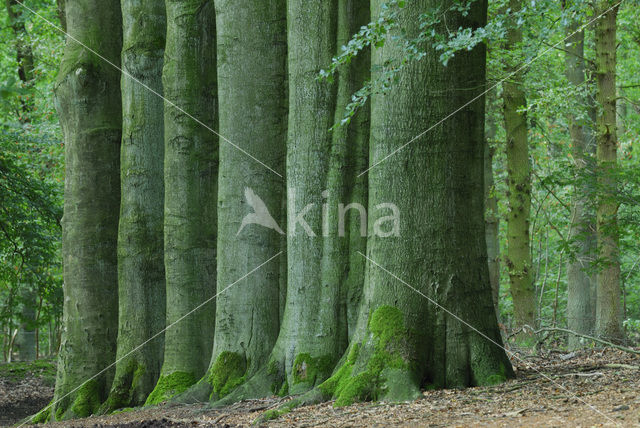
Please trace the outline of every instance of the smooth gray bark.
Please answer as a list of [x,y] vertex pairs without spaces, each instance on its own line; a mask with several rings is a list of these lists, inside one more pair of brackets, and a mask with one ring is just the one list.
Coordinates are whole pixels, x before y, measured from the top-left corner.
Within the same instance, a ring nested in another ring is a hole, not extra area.
[[[160,379],[146,404],[156,404],[184,391],[198,380],[208,368],[213,340],[215,301],[210,302],[196,311],[191,312],[215,294],[217,221],[216,209],[218,159],[218,137],[212,132],[167,102],[164,108],[165,146],[164,177],[165,181],[164,226],[165,263],[167,295],[166,325],[174,325],[165,332],[164,362]],[[216,40],[215,10],[212,2],[205,0],[176,1],[166,0],[167,36],[163,74],[164,95],[171,102],[212,128],[217,128]]]
[[131,407],[143,404],[155,385],[162,365],[163,335],[158,336],[130,355],[131,351],[163,329],[165,324],[165,290],[163,234],[163,215],[164,195],[163,172],[164,146],[162,101],[149,88],[162,94],[161,75],[165,41],[165,13],[164,0],[122,0],[123,34],[122,67],[124,71],[121,84],[123,115],[122,121],[121,172],[121,198],[118,241],[119,325],[116,372],[111,391],[104,410],[109,411],[124,407]]
[[[54,399],[50,413],[56,420],[87,416],[96,411],[107,395],[113,375],[111,371],[87,382],[115,360],[117,327],[117,263],[116,250],[120,195],[121,94],[120,89],[120,72],[69,38],[56,85],[56,101],[65,141],[65,155],[66,167],[63,227],[64,302],[63,329]],[[67,29],[72,36],[86,43],[116,65],[120,64],[121,44],[121,13],[119,0],[109,0],[98,3],[90,0],[69,0],[66,5]]]

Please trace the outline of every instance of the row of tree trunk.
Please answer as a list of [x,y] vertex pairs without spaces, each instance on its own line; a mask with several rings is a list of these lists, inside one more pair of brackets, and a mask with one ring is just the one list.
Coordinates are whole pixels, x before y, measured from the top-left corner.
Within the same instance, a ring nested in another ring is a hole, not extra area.
[[[65,279],[64,328],[55,397],[47,417],[65,419],[170,399],[227,401],[310,391],[344,404],[363,399],[405,399],[417,396],[423,386],[450,387],[494,383],[512,375],[497,327],[486,260],[483,212],[484,103],[475,103],[364,175],[358,174],[425,129],[430,124],[481,93],[485,80],[485,48],[462,53],[444,67],[433,50],[424,61],[409,65],[388,94],[374,94],[370,109],[361,110],[348,127],[328,130],[341,117],[354,89],[389,60],[403,53],[402,43],[392,38],[372,56],[360,54],[330,83],[316,77],[353,33],[381,11],[382,1],[338,0],[250,1],[240,7],[226,0],[107,1],[67,0],[65,17],[69,37],[55,92],[66,143],[67,162],[63,243]],[[360,210],[349,209],[343,237],[337,231],[341,203],[359,202],[371,217],[389,202],[398,206],[401,229],[396,233],[374,233],[382,224],[363,220]],[[251,194],[258,195],[286,234],[256,225],[240,226]],[[402,28],[417,35],[419,15],[440,2],[433,0],[409,1],[400,16]],[[448,25],[478,28],[486,22],[486,1],[475,2],[468,16],[452,11]]]
[[[595,57],[593,70],[588,70],[584,56],[584,24],[569,17],[565,41],[565,74],[569,84],[578,89],[588,83],[595,85],[596,99],[586,96],[579,98],[576,110],[585,110],[589,119],[585,121],[577,111],[568,115],[576,180],[568,239],[573,249],[567,267],[568,296],[567,307],[568,329],[579,334],[569,336],[570,347],[581,346],[581,335],[595,335],[603,339],[618,342],[623,341],[621,292],[617,221],[616,181],[613,175],[617,161],[615,65],[616,61],[616,18],[618,9],[612,0],[593,1],[596,20],[595,25]],[[525,64],[518,60],[507,62],[505,69],[508,77],[503,86],[503,96],[508,186],[507,251],[503,259],[509,274],[515,326],[523,330],[521,344],[531,344],[532,333],[538,325],[536,314],[536,292],[533,278],[530,243],[531,177],[529,154],[526,92],[524,86]],[[513,21],[508,30],[504,50],[515,51],[523,47],[523,29]],[[495,218],[487,214],[487,241],[492,254],[495,241],[492,234]],[[522,11],[522,0],[509,0],[509,12],[514,16]],[[495,257],[490,254],[489,264],[495,269]],[[563,7],[575,7],[574,2],[565,1]],[[597,194],[596,208],[589,200]],[[585,177],[596,174],[596,182]],[[492,204],[490,194],[486,204]]]

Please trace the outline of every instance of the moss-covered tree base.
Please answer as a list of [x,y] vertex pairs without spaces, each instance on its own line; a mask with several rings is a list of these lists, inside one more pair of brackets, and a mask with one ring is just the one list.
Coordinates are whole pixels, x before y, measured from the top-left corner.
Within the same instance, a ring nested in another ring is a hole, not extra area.
[[244,356],[237,353],[225,351],[220,354],[213,365],[209,370],[206,377],[207,381],[212,386],[212,391],[209,398],[213,401],[224,397],[240,385],[245,383],[248,363]]
[[144,375],[146,370],[144,365],[139,363],[135,359],[131,359],[126,366],[120,366],[116,373],[109,395],[107,399],[100,408],[100,414],[106,414],[125,407],[129,407],[133,404],[136,405],[140,399],[139,396],[145,393],[138,391],[138,386],[140,378]]
[[404,316],[399,309],[389,306],[381,306],[371,315],[368,327],[371,337],[364,342],[352,344],[344,362],[327,381],[318,386],[325,397],[336,399],[336,406],[350,405],[354,402],[368,400],[405,401],[414,399],[420,396],[420,380],[414,369],[415,362],[411,355],[410,332],[404,325]]
[[54,405],[50,408],[49,412],[53,414],[53,418],[49,417],[49,420],[56,421],[61,421],[87,417],[98,412],[102,403],[101,394],[101,386],[97,380],[90,380],[85,383],[73,393],[56,402],[54,396]]
[[195,376],[191,373],[177,371],[165,376],[161,376],[152,392],[148,397],[144,405],[153,405],[162,403],[188,390],[191,386],[195,384],[197,380]]
[[[390,306],[379,306],[370,316],[368,322],[367,340],[352,343],[341,363],[334,371],[333,375],[318,386],[272,410],[266,412],[254,422],[262,423],[281,416],[301,406],[335,399],[335,407],[350,405],[356,402],[370,400],[392,402],[403,402],[415,400],[421,396],[423,387],[446,387],[446,384],[425,382],[423,373],[428,371],[417,365],[418,358],[414,355],[416,347],[411,329],[405,327],[403,313],[397,308]],[[472,374],[467,378],[467,384],[459,386],[491,385],[502,382],[514,375],[510,366],[506,365],[497,351],[495,359],[491,347],[500,350],[480,335],[469,336],[466,345],[470,358],[464,359],[463,368],[446,368],[450,372],[467,372]],[[451,364],[459,364],[461,360],[451,357]],[[216,404],[230,404],[230,399]]]
[[51,409],[52,403],[51,403],[34,415],[21,422],[22,423],[28,423],[35,424],[46,423],[51,420]]

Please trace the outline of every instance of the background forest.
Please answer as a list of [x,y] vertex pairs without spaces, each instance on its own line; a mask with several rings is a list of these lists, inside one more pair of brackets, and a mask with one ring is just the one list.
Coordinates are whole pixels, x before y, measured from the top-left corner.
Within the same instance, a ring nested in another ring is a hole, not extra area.
[[[499,325],[506,347],[536,347],[545,344],[564,349],[602,345],[597,340],[634,346],[640,341],[640,124],[640,25],[635,1],[622,1],[617,10],[614,71],[615,107],[613,149],[606,161],[597,150],[599,127],[606,126],[599,89],[606,86],[595,71],[607,66],[595,53],[603,51],[603,33],[597,34],[594,18],[617,3],[604,1],[489,0],[487,24],[474,29],[446,21],[450,12],[466,17],[481,0],[440,2],[418,15],[420,32],[410,35],[404,34],[399,16],[411,1],[390,0],[365,20],[360,15],[353,20],[366,26],[352,25],[339,38],[345,46],[335,52],[313,78],[331,82],[342,68],[356,65],[354,75],[368,67],[363,53],[397,43],[399,55],[372,69],[373,78],[353,79],[345,89],[351,101],[337,105],[345,110],[331,119],[336,135],[359,120],[358,114],[369,109],[370,99],[402,84],[401,74],[434,51],[440,64],[455,64],[455,59],[485,43],[487,51],[485,113],[484,204],[487,260]],[[26,3],[39,17],[12,0],[6,0],[0,19],[0,319],[3,362],[55,357],[59,351],[63,324],[62,219],[65,172],[65,143],[53,97],[65,45],[65,36],[49,23],[65,28],[64,0],[30,0]],[[596,245],[612,236],[613,257],[603,256]],[[146,396],[110,404],[110,410],[145,401]],[[152,335],[153,329],[130,339],[129,349]],[[165,96],[186,93],[194,88],[169,88],[165,81]],[[599,302],[598,287],[608,290],[609,303]],[[153,89],[161,82],[141,79]],[[219,77],[232,81],[231,77],[219,69]],[[220,388],[235,386],[224,380]],[[278,155],[265,150],[265,158]],[[263,91],[279,92],[275,86]]]

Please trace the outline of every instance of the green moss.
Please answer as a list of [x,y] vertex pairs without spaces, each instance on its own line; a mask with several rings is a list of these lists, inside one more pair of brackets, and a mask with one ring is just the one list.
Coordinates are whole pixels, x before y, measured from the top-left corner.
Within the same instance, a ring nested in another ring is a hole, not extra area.
[[112,413],[113,415],[118,414],[124,413],[131,412],[137,409],[133,407],[127,407],[120,409],[113,412]]
[[349,379],[353,368],[353,366],[357,359],[361,344],[355,343],[351,348],[345,362],[331,377],[321,384],[320,383],[319,388],[325,398],[331,397],[340,389],[339,385]]
[[301,353],[296,356],[293,365],[292,370],[294,385],[296,384],[303,383],[312,386],[318,381],[326,379],[330,374],[333,367],[333,359],[327,355],[315,358],[308,353]]
[[55,414],[55,420],[58,421],[62,420],[64,413],[65,412],[64,407],[60,406],[58,407],[57,408]]
[[33,424],[46,423],[50,421],[51,415],[51,404],[50,404],[32,417],[30,422]]
[[[479,386],[490,386],[498,384],[506,381],[510,377],[509,374],[510,370],[508,370],[504,364],[500,363],[498,367],[498,374],[493,369],[489,372],[485,372],[477,369],[474,372],[474,376],[475,384]],[[493,364],[488,365],[493,368]]]
[[[409,371],[407,345],[409,332],[404,325],[404,317],[400,309],[390,306],[380,306],[370,315],[368,327],[372,335],[372,347],[367,346],[368,355],[360,355],[364,350],[357,344],[353,345],[345,362],[335,373],[332,377],[319,386],[323,395],[336,398],[335,406],[342,406],[349,405],[357,401],[376,399],[382,394],[385,383],[383,372],[388,372],[387,368],[396,372]],[[366,358],[366,368],[355,375],[353,371],[359,356]]]
[[76,396],[72,405],[71,406],[71,410],[76,417],[87,417],[95,413],[99,410],[101,402],[98,382],[94,379],[83,384],[76,392]]
[[357,401],[363,401],[376,398],[377,394],[378,384],[377,378],[378,374],[370,370],[368,370],[350,378],[338,385],[336,392],[337,398],[335,404],[337,407],[350,405]]
[[281,364],[275,360],[270,360],[267,366],[267,374],[273,381],[270,387],[271,392],[275,395],[282,396],[286,396],[289,392],[289,388],[284,373],[284,371]]
[[145,373],[146,371],[146,367],[139,363],[133,373],[133,377],[131,385],[134,390],[137,388],[139,381]]
[[106,402],[101,406],[100,413],[109,413],[121,408],[131,406],[133,393],[140,379],[146,371],[145,366],[132,358],[128,363],[123,373],[117,373]]
[[55,384],[56,367],[55,363],[49,360],[36,360],[29,362],[17,362],[2,364],[0,364],[0,378],[11,383],[23,381],[27,376],[40,377],[46,384],[51,385]]
[[212,387],[211,399],[219,399],[225,396],[241,384],[246,380],[247,362],[243,355],[236,353],[225,351],[220,354],[209,372],[207,379]]
[[174,396],[187,390],[191,386],[196,383],[197,379],[193,373],[177,371],[165,376],[161,376],[152,392],[148,397],[144,405],[154,405],[165,401]]
[[295,398],[285,403],[281,406],[275,409],[268,410],[262,414],[257,422],[261,424],[279,417],[290,412],[301,404],[302,404],[302,400],[299,398]]
[[279,417],[283,414],[287,412],[286,411],[277,409],[272,409],[265,411],[261,416],[261,421],[267,421],[275,419]]
[[288,382],[285,380],[280,388],[277,393],[278,396],[283,397],[287,396],[289,393]]

